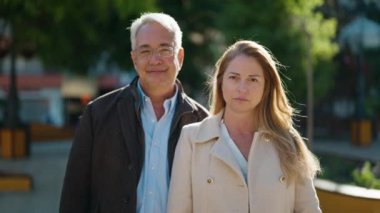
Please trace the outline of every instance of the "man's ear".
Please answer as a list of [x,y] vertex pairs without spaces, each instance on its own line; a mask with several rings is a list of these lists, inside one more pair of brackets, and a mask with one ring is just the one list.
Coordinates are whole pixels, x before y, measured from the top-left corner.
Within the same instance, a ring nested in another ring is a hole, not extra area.
[[133,64],[136,70],[137,57],[136,54],[132,51],[131,50],[130,54]]
[[181,46],[181,48],[179,50],[177,55],[180,67],[181,69],[183,64],[184,58],[184,53],[185,55],[184,50]]
[[136,59],[136,54],[132,51],[130,53],[131,58],[133,62],[134,64]]

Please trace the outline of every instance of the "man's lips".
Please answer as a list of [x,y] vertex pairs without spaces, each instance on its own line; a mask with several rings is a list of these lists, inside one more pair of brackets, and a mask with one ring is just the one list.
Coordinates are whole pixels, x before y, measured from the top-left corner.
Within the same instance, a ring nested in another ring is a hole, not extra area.
[[155,69],[153,70],[148,70],[145,72],[150,73],[162,73],[168,71],[165,69]]

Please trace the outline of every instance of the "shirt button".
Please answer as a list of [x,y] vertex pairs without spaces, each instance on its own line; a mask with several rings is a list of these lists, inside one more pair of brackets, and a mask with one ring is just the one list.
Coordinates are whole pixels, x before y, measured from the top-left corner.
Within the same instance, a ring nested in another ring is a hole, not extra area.
[[210,184],[211,184],[215,181],[214,180],[212,177],[208,177],[207,179],[207,183]]

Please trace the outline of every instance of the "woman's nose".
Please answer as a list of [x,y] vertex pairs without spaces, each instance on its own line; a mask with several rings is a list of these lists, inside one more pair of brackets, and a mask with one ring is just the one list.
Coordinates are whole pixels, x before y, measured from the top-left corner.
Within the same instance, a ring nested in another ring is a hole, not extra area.
[[239,81],[238,86],[238,91],[243,92],[245,92],[247,90],[247,86],[245,82],[243,81]]

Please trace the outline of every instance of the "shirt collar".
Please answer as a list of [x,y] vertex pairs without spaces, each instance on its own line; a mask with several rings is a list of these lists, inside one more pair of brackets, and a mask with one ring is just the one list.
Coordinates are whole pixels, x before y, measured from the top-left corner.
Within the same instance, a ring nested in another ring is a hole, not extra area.
[[[178,91],[178,87],[175,83],[175,91],[174,95],[170,98],[166,99],[163,104],[165,109],[165,111],[173,111],[175,108],[177,97]],[[150,103],[150,97],[146,95],[142,89],[140,81],[138,81],[137,86],[138,91],[140,98],[142,101],[141,107],[144,108],[144,107],[149,100]]]

